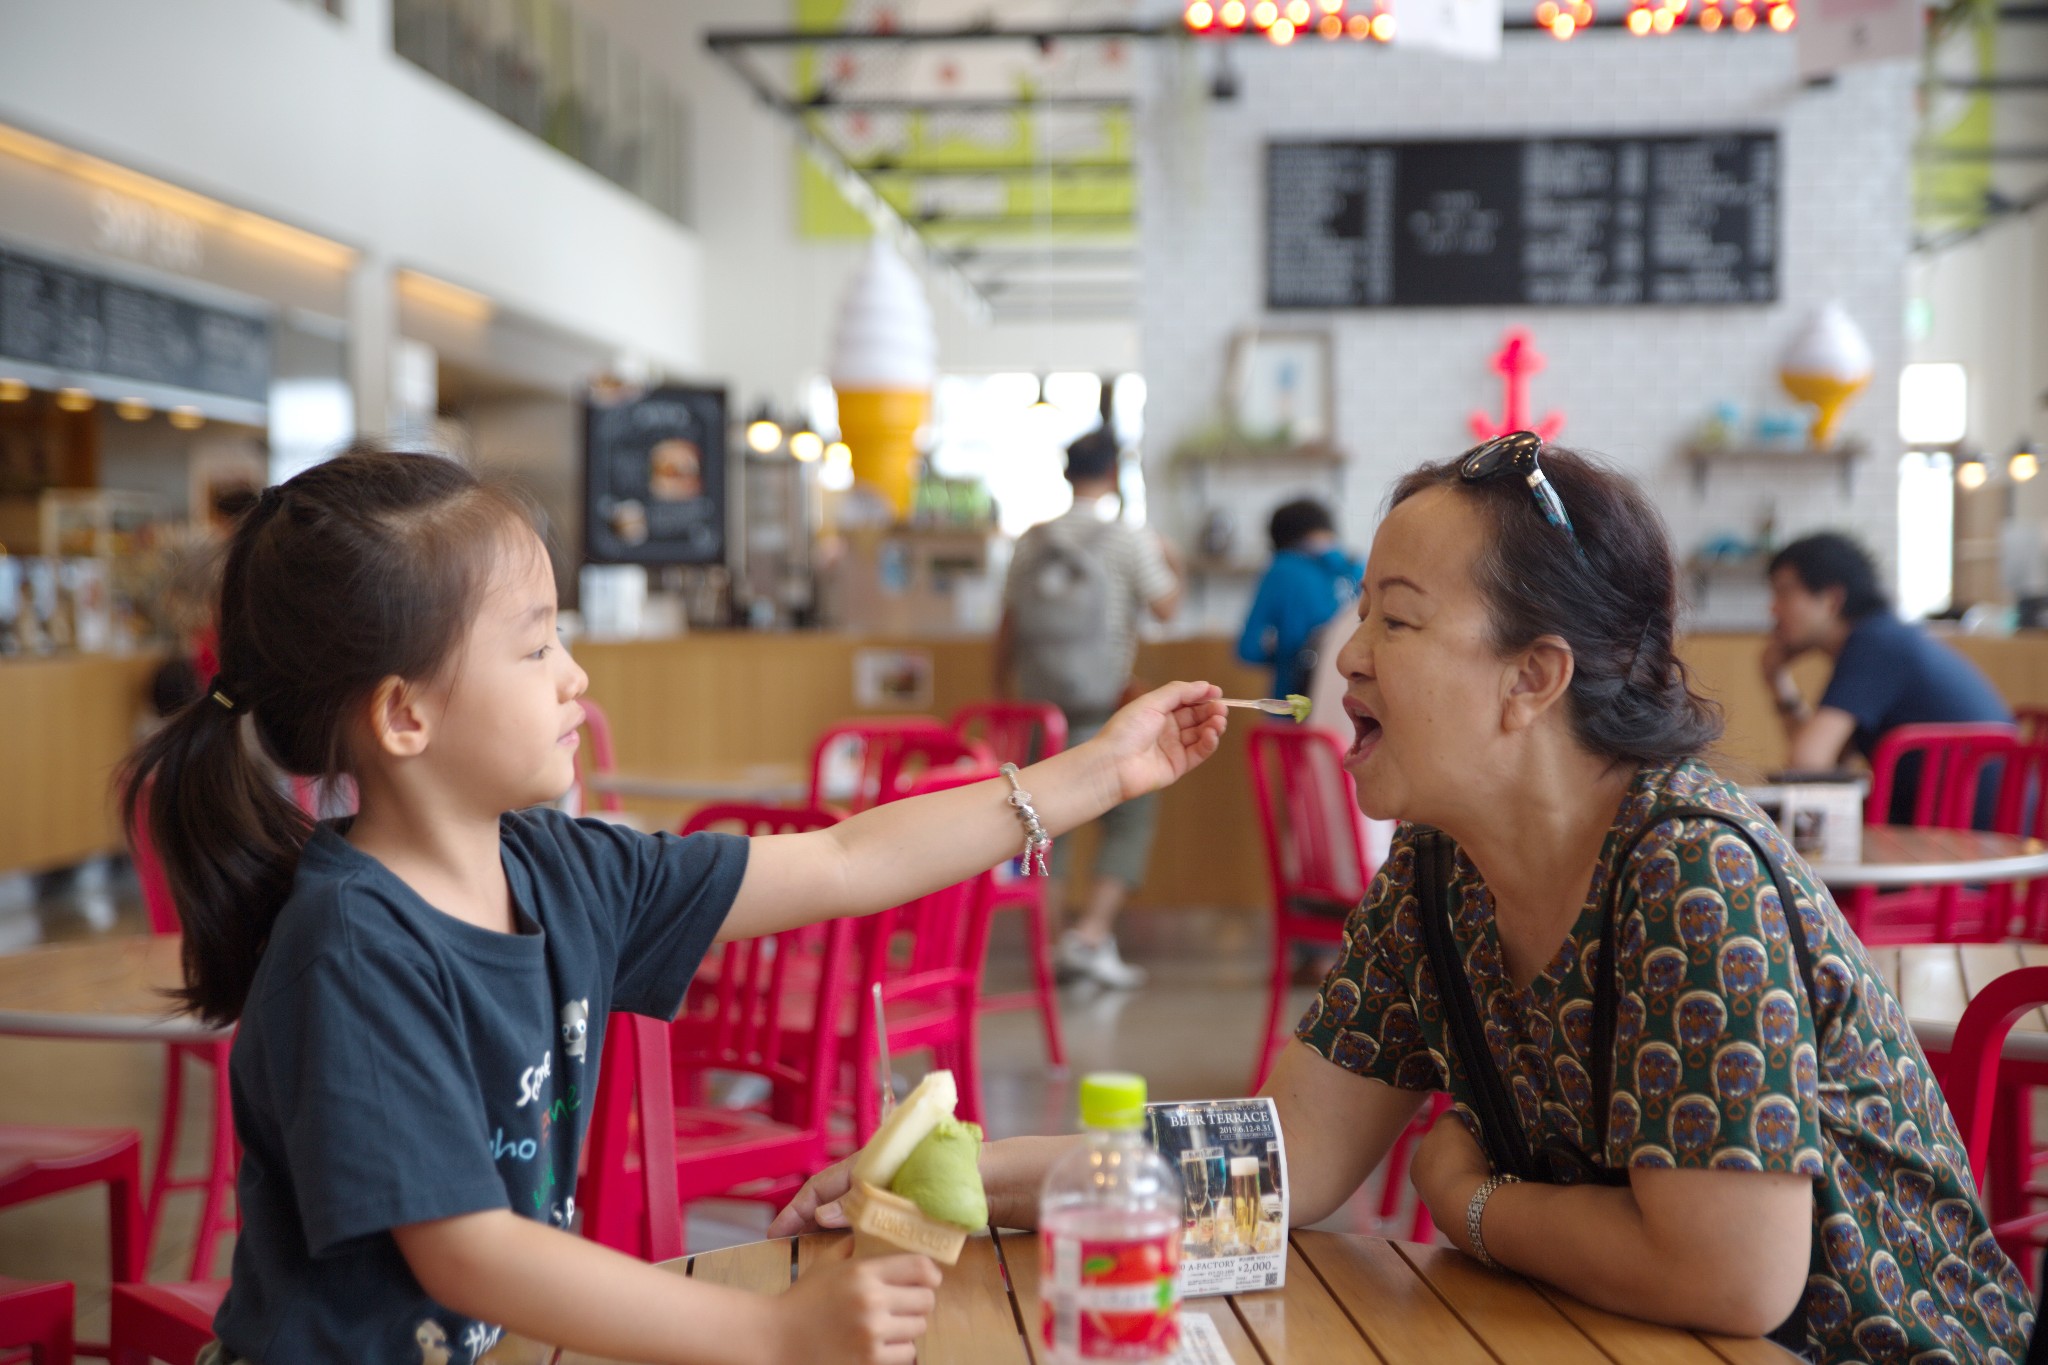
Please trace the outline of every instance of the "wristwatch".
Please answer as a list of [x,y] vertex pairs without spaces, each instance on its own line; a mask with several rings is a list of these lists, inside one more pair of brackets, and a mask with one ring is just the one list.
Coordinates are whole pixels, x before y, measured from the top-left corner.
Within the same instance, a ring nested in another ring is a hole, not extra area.
[[1485,1206],[1495,1191],[1506,1184],[1520,1183],[1520,1177],[1510,1174],[1493,1175],[1482,1183],[1469,1202],[1466,1217],[1468,1238],[1475,1258],[1488,1268],[1499,1268],[1498,1263],[1486,1252],[1481,1229]]

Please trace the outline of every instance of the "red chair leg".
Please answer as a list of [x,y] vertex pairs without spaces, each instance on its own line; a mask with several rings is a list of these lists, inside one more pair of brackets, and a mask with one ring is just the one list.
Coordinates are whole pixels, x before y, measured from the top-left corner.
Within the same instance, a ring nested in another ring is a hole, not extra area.
[[146,1247],[153,1249],[165,1198],[173,1186],[173,1167],[182,1123],[182,1097],[185,1056],[181,1048],[173,1045],[165,1048],[165,1073],[163,1099],[158,1127],[159,1141],[144,1207],[145,1218],[144,1237]]
[[146,1279],[148,1249],[146,1237],[146,1223],[141,1202],[142,1188],[138,1142],[121,1164],[121,1173],[108,1179],[110,1262],[113,1283],[136,1282]]
[[194,1281],[213,1278],[216,1252],[220,1233],[235,1229],[235,1216],[226,1210],[233,1191],[237,1165],[230,1089],[226,1069],[216,1072],[214,1090],[212,1149],[188,1278]]
[[2024,1192],[2027,1131],[2023,1109],[2028,1093],[2023,1087],[1999,1086],[1995,1092],[1990,1148],[1987,1155],[1986,1194],[1988,1218],[1994,1227],[2012,1221],[2026,1213],[2026,1201]]
[[1034,978],[1045,1035],[1049,1065],[1062,1070],[1067,1064],[1059,1015],[1056,982],[1051,960],[1052,945],[1045,894],[1041,888],[1027,904],[1027,926]]

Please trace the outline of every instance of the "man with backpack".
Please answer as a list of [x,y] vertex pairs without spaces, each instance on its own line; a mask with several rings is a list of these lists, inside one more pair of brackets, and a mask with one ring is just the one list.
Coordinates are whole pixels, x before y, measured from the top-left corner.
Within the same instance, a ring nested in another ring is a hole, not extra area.
[[[994,646],[997,694],[1052,702],[1065,713],[1071,746],[1093,735],[1133,688],[1132,672],[1141,613],[1163,622],[1172,618],[1182,598],[1182,580],[1169,547],[1152,533],[1121,521],[1117,444],[1108,429],[1099,426],[1068,446],[1065,471],[1075,499],[1069,512],[1027,530],[1016,547],[1004,589],[1004,610]],[[1142,881],[1153,837],[1157,797],[1148,795],[1118,806],[1103,817],[1093,875],[1076,920],[1059,940],[1054,964],[1062,980],[1088,979],[1115,990],[1143,985],[1145,973],[1121,960],[1113,934],[1116,917],[1130,894]],[[1054,848],[1054,875],[1067,886],[1068,840]]]

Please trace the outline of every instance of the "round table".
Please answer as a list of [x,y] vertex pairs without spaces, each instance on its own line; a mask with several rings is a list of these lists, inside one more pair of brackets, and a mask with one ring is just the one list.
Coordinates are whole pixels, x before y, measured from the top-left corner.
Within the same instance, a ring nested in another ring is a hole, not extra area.
[[232,1036],[232,1027],[213,1027],[182,1011],[169,993],[182,985],[181,937],[173,935],[120,935],[52,945],[0,955],[0,1033],[27,1036],[176,1043],[222,1041]]
[[1990,884],[2023,881],[2048,874],[2048,843],[2018,836],[1981,831],[1877,825],[1864,827],[1861,858],[1854,862],[1812,862],[1812,871],[1832,889],[1913,887],[1947,884]]

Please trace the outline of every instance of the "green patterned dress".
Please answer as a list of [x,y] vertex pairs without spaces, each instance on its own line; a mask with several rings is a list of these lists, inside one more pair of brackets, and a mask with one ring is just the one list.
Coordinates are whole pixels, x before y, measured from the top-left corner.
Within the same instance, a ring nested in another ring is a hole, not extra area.
[[[1553,963],[1521,992],[1507,979],[1488,889],[1461,851],[1451,883],[1453,934],[1492,1053],[1533,1144],[1561,1136],[1584,1152],[1597,1139],[1589,1058],[1602,900],[1613,863],[1660,807],[1696,803],[1737,816],[1782,861],[1812,953],[1818,1001],[1807,1002],[1778,895],[1749,845],[1719,820],[1662,819],[1621,869],[1614,1077],[1604,1153],[1589,1153],[1610,1169],[1648,1167],[1795,1172],[1814,1177],[1813,1253],[1803,1302],[1812,1358],[1822,1362],[2012,1362],[2023,1358],[2034,1314],[2023,1280],[1989,1233],[1948,1108],[1903,1014],[1829,896],[1767,818],[1707,767],[1692,761],[1640,771],[1610,830],[1584,908]],[[1459,1116],[1476,1132],[1470,1080],[1454,1061],[1414,896],[1415,835],[1403,825],[1382,871],[1346,926],[1344,954],[1297,1028],[1299,1038],[1332,1063],[1404,1090],[1451,1092]]]

